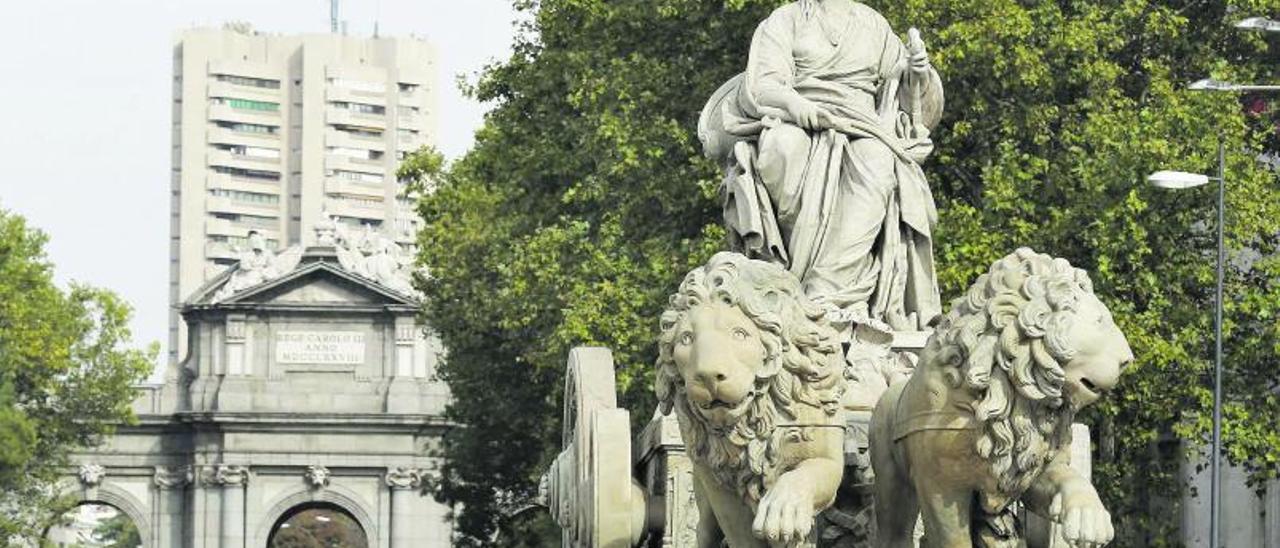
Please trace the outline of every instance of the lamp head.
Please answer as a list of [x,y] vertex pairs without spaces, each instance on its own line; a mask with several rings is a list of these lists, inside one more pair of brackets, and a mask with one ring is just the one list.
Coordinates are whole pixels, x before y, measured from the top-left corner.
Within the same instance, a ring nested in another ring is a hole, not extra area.
[[1151,174],[1147,179],[1148,183],[1155,187],[1175,190],[1198,187],[1206,184],[1211,180],[1207,175],[1185,172],[1164,170]]
[[1217,80],[1210,78],[1206,78],[1194,82],[1188,86],[1188,89],[1195,91],[1232,91],[1236,90],[1238,86],[1233,83]]
[[1249,17],[1238,22],[1234,25],[1237,29],[1250,30],[1259,30],[1271,32],[1280,31],[1280,22],[1266,17]]

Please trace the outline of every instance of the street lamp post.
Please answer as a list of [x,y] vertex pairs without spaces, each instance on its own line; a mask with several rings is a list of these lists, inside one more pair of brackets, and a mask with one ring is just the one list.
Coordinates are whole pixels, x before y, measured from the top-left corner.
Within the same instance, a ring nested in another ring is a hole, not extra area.
[[[1224,229],[1225,207],[1225,155],[1223,138],[1219,135],[1217,177],[1211,177],[1201,174],[1172,171],[1159,171],[1148,177],[1149,184],[1168,189],[1183,189],[1201,186],[1214,179],[1218,184],[1217,215],[1217,268],[1215,295],[1215,345],[1213,399],[1213,422],[1211,468],[1210,523],[1211,548],[1221,548],[1221,470],[1222,386],[1223,296],[1225,257]],[[1280,85],[1263,85],[1241,84],[1211,79],[1203,79],[1188,85],[1189,89],[1194,91],[1227,92],[1235,93],[1280,92]],[[1251,17],[1236,24],[1236,28],[1280,33],[1280,22],[1262,17]]]
[[1216,178],[1200,174],[1172,171],[1159,171],[1148,177],[1149,183],[1157,187],[1176,190],[1199,187],[1214,179],[1218,183],[1217,210],[1217,251],[1215,301],[1215,343],[1214,366],[1212,446],[1211,462],[1210,525],[1211,548],[1220,548],[1221,475],[1220,471],[1222,408],[1222,385],[1223,297],[1225,253],[1224,231],[1225,205],[1225,153],[1223,139],[1219,138],[1218,147],[1218,168]]

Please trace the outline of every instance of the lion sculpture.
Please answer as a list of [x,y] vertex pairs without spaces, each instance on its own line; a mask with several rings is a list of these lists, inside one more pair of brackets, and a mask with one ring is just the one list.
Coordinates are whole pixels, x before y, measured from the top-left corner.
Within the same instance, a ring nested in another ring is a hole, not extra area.
[[1068,465],[1072,416],[1115,385],[1123,368],[1134,359],[1130,347],[1106,308],[1094,294],[1088,274],[1064,261],[1023,248],[995,263],[954,305],[927,343],[915,372],[908,381],[892,386],[880,400],[872,416],[870,440],[875,477],[875,509],[880,546],[911,547],[917,515],[923,516],[925,546],[1020,546],[1022,536],[1015,513],[1015,501],[1060,524],[1066,541],[1077,546],[1101,546],[1114,537],[1110,517],[1091,483]]
[[796,278],[781,267],[734,253],[721,253],[687,275],[662,317],[655,387],[664,415],[674,408],[693,467],[695,492],[699,510],[698,547],[719,548],[724,541],[734,548],[810,546],[815,515],[832,504],[843,473],[843,425],[844,359],[838,333],[826,320],[823,310],[805,297]]

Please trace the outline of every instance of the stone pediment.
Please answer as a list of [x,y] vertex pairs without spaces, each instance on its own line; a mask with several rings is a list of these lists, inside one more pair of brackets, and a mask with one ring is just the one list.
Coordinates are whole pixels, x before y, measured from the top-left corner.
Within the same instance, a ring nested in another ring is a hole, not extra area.
[[226,306],[230,307],[253,306],[323,306],[328,307],[395,306],[418,307],[416,296],[406,295],[372,280],[345,270],[340,264],[327,258],[307,256],[293,270],[268,280],[230,292],[223,289],[235,279],[235,269],[214,278],[188,301],[188,306]]

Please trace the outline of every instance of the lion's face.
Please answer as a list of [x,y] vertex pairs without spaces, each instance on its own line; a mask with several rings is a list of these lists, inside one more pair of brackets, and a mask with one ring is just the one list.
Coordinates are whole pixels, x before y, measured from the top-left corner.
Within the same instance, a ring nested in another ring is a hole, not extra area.
[[1115,386],[1123,369],[1134,359],[1133,353],[1125,337],[1114,321],[1110,313],[1100,300],[1092,294],[1084,294],[1080,298],[1073,322],[1066,338],[1070,347],[1076,349],[1074,356],[1063,366],[1066,377],[1063,391],[1075,409],[1080,409],[1096,401],[1102,394]]
[[677,324],[672,356],[692,410],[714,427],[723,427],[733,424],[745,413],[754,396],[757,376],[764,367],[768,352],[761,339],[759,327],[738,307],[718,301],[694,306],[684,314]]

